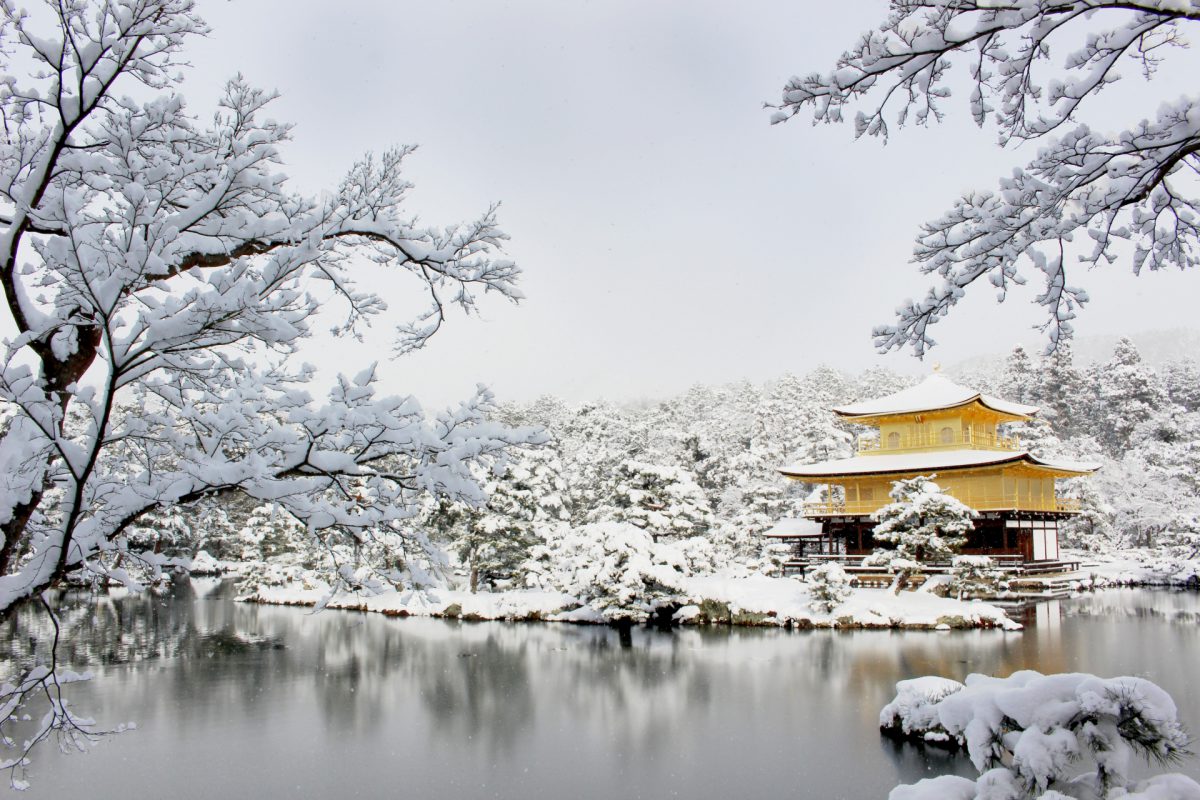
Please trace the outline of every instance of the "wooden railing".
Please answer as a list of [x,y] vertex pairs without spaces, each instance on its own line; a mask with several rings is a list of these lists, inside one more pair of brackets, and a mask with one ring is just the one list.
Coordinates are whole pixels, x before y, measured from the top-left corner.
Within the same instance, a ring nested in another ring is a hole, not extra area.
[[937,431],[915,436],[901,436],[897,438],[860,438],[857,444],[857,449],[860,454],[880,454],[947,449],[974,449],[1008,451],[1020,450],[1020,441],[1015,437],[973,433],[970,429],[957,432],[945,442]]
[[[1039,498],[1020,499],[1013,495],[1005,497],[979,497],[959,498],[976,511],[1022,510],[1067,513],[1079,513],[1081,509],[1080,500],[1068,498],[1049,499],[1043,500]],[[876,501],[812,501],[804,503],[802,514],[806,517],[841,516],[863,516],[872,514],[887,503]]]

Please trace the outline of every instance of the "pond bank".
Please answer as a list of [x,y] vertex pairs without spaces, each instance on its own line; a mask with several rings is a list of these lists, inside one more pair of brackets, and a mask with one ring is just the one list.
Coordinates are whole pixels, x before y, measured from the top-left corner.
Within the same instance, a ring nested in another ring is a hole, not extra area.
[[[888,589],[855,588],[846,600],[828,614],[812,610],[807,585],[790,578],[755,577],[706,576],[687,579],[688,594],[694,601],[675,612],[674,622],[684,625],[720,625],[749,627],[923,630],[940,630],[976,628],[1021,629],[1001,608],[987,603],[944,598],[916,590],[895,595]],[[270,605],[306,606],[377,613],[397,617],[420,616],[474,621],[495,620],[606,624],[613,618],[602,610],[563,593],[529,590],[475,593],[443,589],[395,591],[369,597],[350,594],[330,595],[329,586],[312,582],[307,585],[263,587],[239,597],[241,601]]]

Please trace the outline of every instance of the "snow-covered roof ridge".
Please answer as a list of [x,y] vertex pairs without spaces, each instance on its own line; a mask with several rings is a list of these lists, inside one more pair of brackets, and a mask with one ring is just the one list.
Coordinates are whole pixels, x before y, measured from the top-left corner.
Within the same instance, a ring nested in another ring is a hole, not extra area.
[[868,474],[913,473],[960,468],[969,468],[1012,463],[1020,461],[1059,472],[1082,475],[1097,471],[1099,464],[1047,460],[1036,457],[1026,450],[1004,451],[960,449],[890,454],[873,454],[809,464],[797,464],[781,468],[780,473],[796,478],[845,476]]
[[998,412],[1027,419],[1039,413],[1038,407],[1003,400],[957,384],[936,372],[917,385],[880,398],[833,408],[834,413],[847,417],[869,417],[895,414],[916,413],[957,407],[976,401]]
[[823,529],[820,523],[807,518],[784,518],[777,521],[774,525],[762,535],[768,538],[812,538],[824,536]]

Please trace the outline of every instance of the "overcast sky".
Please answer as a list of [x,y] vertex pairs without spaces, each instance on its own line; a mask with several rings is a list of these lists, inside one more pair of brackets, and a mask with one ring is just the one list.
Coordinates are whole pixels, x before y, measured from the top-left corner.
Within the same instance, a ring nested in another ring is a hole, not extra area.
[[[1032,149],[1002,151],[993,132],[975,129],[961,101],[951,103],[952,120],[938,127],[901,132],[887,145],[853,139],[851,126],[769,125],[762,103],[775,100],[789,75],[828,68],[857,35],[883,19],[885,2],[708,2],[451,0],[419,3],[399,0],[200,0],[213,35],[192,47],[185,93],[197,109],[211,103],[224,79],[240,70],[252,83],[281,91],[274,114],[298,126],[285,158],[299,189],[331,187],[359,154],[401,142],[422,146],[410,165],[413,207],[430,224],[467,219],[498,200],[511,255],[524,269],[520,306],[490,299],[479,318],[456,317],[425,351],[387,364],[387,386],[437,405],[466,394],[477,381],[489,384],[504,399],[526,400],[550,392],[571,399],[661,397],[698,382],[768,379],[825,362],[854,370],[879,362],[904,371],[926,370],[906,353],[875,356],[869,334],[903,298],[923,294],[929,283],[908,260],[919,223],[944,211],[963,190],[993,187],[998,176],[1030,158]],[[1076,325],[1082,336],[1191,325],[1196,293],[1194,276],[1165,274],[1133,278],[1122,266],[1072,278],[1089,289],[1094,300]],[[941,344],[929,358],[949,363],[1022,343],[1042,347],[1032,285],[998,307],[985,286],[934,334]],[[311,360],[348,371],[388,356],[386,330],[366,342],[320,342]],[[1191,89],[1185,69],[1154,82],[1152,97],[1173,97]],[[380,287],[399,311],[412,286],[391,281]],[[1135,91],[1108,98],[1122,109],[1151,95]]]

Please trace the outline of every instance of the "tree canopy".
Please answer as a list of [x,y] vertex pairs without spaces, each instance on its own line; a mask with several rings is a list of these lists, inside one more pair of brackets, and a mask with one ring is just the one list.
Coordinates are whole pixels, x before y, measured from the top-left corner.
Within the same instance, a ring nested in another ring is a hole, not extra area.
[[[388,307],[360,278],[376,269],[407,275],[426,307],[412,319],[395,320],[398,354],[422,347],[438,330],[454,305],[469,313],[481,291],[519,300],[518,268],[500,253],[504,238],[492,207],[471,222],[436,227],[417,222],[402,169],[413,147],[397,146],[353,164],[338,187],[315,198],[293,193],[278,165],[291,128],[268,116],[273,95],[236,76],[226,84],[207,123],[191,113],[179,91],[185,44],[207,30],[192,0],[51,1],[29,13],[0,2],[0,282],[4,311],[0,395],[4,423],[0,450],[0,617],[27,600],[47,602],[44,591],[73,576],[136,586],[171,563],[158,543],[140,548],[138,520],[156,510],[236,490],[296,519],[322,553],[337,585],[369,590],[407,581],[429,548],[426,536],[407,525],[427,492],[483,502],[474,470],[484,472],[510,446],[539,436],[488,420],[493,401],[485,388],[453,410],[429,417],[413,398],[377,396],[374,365],[336,380],[321,400],[308,393],[313,369],[288,365],[286,357],[300,351],[318,318],[352,336]],[[4,719],[66,674],[41,665],[0,692]],[[27,741],[26,749],[51,734],[82,735],[87,729],[58,702]],[[4,765],[17,771],[26,763],[22,752]]]
[[[1083,119],[1101,91],[1122,78],[1120,64],[1131,64],[1147,82],[1158,72],[1170,48],[1186,47],[1185,31],[1200,20],[1200,8],[1171,0],[1003,0],[891,0],[887,19],[843,54],[833,70],[790,79],[772,117],[777,123],[809,112],[815,122],[841,122],[846,111],[855,111],[855,134],[888,138],[890,118],[900,126],[942,120],[952,87],[952,65],[966,65],[970,113],[978,126],[995,125],[1001,146],[1038,139],[1043,144],[1029,163],[1001,180],[997,190],[967,192],[943,216],[922,225],[913,254],[922,271],[942,279],[922,299],[901,304],[894,322],[874,329],[875,344],[883,351],[909,346],[920,356],[934,343],[927,328],[947,315],[971,285],[984,279],[1003,295],[1012,284],[1025,284],[1030,268],[1045,281],[1036,301],[1044,307],[1051,346],[1070,334],[1077,309],[1088,301],[1088,293],[1068,276],[1072,256],[1087,267],[1127,258],[1134,271],[1194,267],[1200,260],[1200,198],[1197,193],[1200,164],[1200,115],[1195,96],[1165,98],[1153,119],[1132,120],[1123,130],[1105,134]],[[1071,247],[1086,235],[1091,248]]]
[[516,300],[518,268],[498,253],[504,237],[490,208],[474,222],[439,228],[418,224],[406,205],[411,186],[401,173],[412,147],[397,147],[355,163],[336,190],[315,198],[292,194],[277,164],[291,128],[267,116],[273,96],[236,77],[226,85],[212,120],[202,125],[176,90],[185,42],[207,31],[191,0],[108,0],[94,3],[54,3],[32,16],[6,5],[0,10],[0,36],[7,44],[0,98],[5,130],[0,162],[0,273],[8,322],[17,335],[5,340],[0,400],[15,409],[0,444],[0,527],[0,612],[82,568],[124,580],[107,555],[120,550],[129,526],[151,509],[234,489],[279,505],[321,539],[400,536],[415,495],[426,490],[480,498],[467,465],[491,457],[522,437],[483,418],[492,401],[486,391],[433,420],[409,397],[376,397],[374,366],[336,382],[322,402],[305,392],[312,370],[286,368],[283,357],[301,348],[319,309],[342,305],[341,328],[350,334],[386,310],[386,302],[355,279],[368,266],[405,272],[429,301],[425,312],[397,323],[399,352],[420,347],[439,329],[451,305],[471,311],[478,291],[493,291]]

